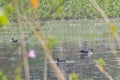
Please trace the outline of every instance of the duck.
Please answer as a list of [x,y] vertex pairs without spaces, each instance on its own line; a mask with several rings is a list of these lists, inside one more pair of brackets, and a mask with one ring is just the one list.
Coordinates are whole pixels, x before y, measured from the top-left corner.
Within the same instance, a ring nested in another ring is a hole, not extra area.
[[18,43],[18,39],[12,38],[12,41],[13,45],[17,44]]
[[80,57],[83,58],[87,58],[85,57],[91,58],[93,55],[93,49],[89,49],[91,50],[80,50],[80,54],[81,52]]
[[56,60],[57,62],[58,67],[59,65],[59,63],[65,63],[67,61],[63,60],[60,60],[58,57]]
[[13,43],[17,43],[18,41],[18,39],[12,38],[12,41]]

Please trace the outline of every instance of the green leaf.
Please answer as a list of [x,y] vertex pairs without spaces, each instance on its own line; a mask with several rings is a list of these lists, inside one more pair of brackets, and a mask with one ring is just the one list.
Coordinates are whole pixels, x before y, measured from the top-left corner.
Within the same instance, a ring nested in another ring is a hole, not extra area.
[[16,80],[21,80],[21,76],[19,68],[16,72],[15,79]]
[[49,38],[48,40],[47,47],[50,48],[53,46],[56,40],[55,38]]
[[79,76],[75,73],[71,73],[68,75],[69,79],[75,80],[79,80],[78,77]]
[[0,72],[0,80],[7,80],[7,79],[3,72],[1,70]]
[[116,26],[112,25],[111,27],[111,31],[113,35],[116,31]]
[[8,24],[9,22],[8,17],[5,15],[1,16],[0,17],[0,26],[3,26]]
[[15,79],[17,80],[21,80],[21,75],[20,74],[16,74]]
[[8,24],[9,23],[8,16],[7,15],[4,7],[0,7],[0,26],[3,26]]
[[98,60],[101,65],[104,66],[106,64],[104,60],[101,58],[98,59]]
[[98,64],[102,67],[105,66],[106,63],[105,62],[103,59],[104,58],[99,58],[98,60],[94,60],[94,62]]

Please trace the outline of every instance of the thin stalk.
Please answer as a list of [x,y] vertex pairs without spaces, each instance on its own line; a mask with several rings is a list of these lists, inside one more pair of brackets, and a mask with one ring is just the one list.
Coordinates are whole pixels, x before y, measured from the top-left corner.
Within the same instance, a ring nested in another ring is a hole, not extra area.
[[27,54],[25,42],[24,34],[23,29],[21,23],[21,21],[19,16],[18,5],[17,7],[18,3],[18,0],[13,0],[14,9],[15,13],[15,17],[16,17],[17,24],[19,35],[20,40],[21,50],[23,60],[23,64],[25,73],[25,80],[30,80],[29,67]]
[[47,80],[47,57],[45,55],[44,66],[44,80]]
[[[113,80],[113,79],[110,74],[103,69],[102,72],[109,80]],[[94,65],[101,71],[101,66],[98,64]]]

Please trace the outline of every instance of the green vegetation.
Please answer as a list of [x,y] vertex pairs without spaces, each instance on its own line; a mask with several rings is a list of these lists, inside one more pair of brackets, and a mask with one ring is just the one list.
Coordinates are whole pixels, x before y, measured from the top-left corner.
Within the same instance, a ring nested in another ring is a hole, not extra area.
[[[50,18],[55,19],[74,19],[89,18],[95,18],[93,19],[99,18],[101,17],[97,11],[93,8],[89,2],[89,0],[66,0],[63,4],[59,6],[55,12],[56,13],[51,14]],[[108,17],[113,18],[120,17],[120,1],[118,0],[96,0],[99,5],[105,12],[108,16]],[[38,15],[40,19],[44,19],[48,17],[51,12],[52,9],[59,4],[62,0],[39,0],[39,6],[36,11],[35,9],[34,12]],[[27,15],[31,17],[33,10],[30,7],[30,6],[26,0],[23,0],[19,1],[19,9],[21,14],[25,12],[27,13]],[[6,1],[2,0],[0,2],[1,2],[0,4],[1,6],[7,4],[8,4],[9,0]],[[11,16],[13,16],[12,14]]]
[[[58,11],[57,9],[56,13],[55,13],[50,16],[54,19],[65,19],[63,18],[67,19],[72,18],[72,19],[91,18],[100,18],[100,16],[98,12],[93,8],[89,2],[89,0],[69,0],[67,1],[59,7],[58,6]],[[120,15],[120,1],[118,0],[96,0],[97,2],[100,6],[105,12],[108,16],[108,17],[112,18],[119,17]],[[53,0],[40,0],[39,3],[40,3],[39,10],[38,8],[36,12],[38,13],[38,14],[40,18],[46,18],[51,10],[55,5],[59,3],[59,1]]]

